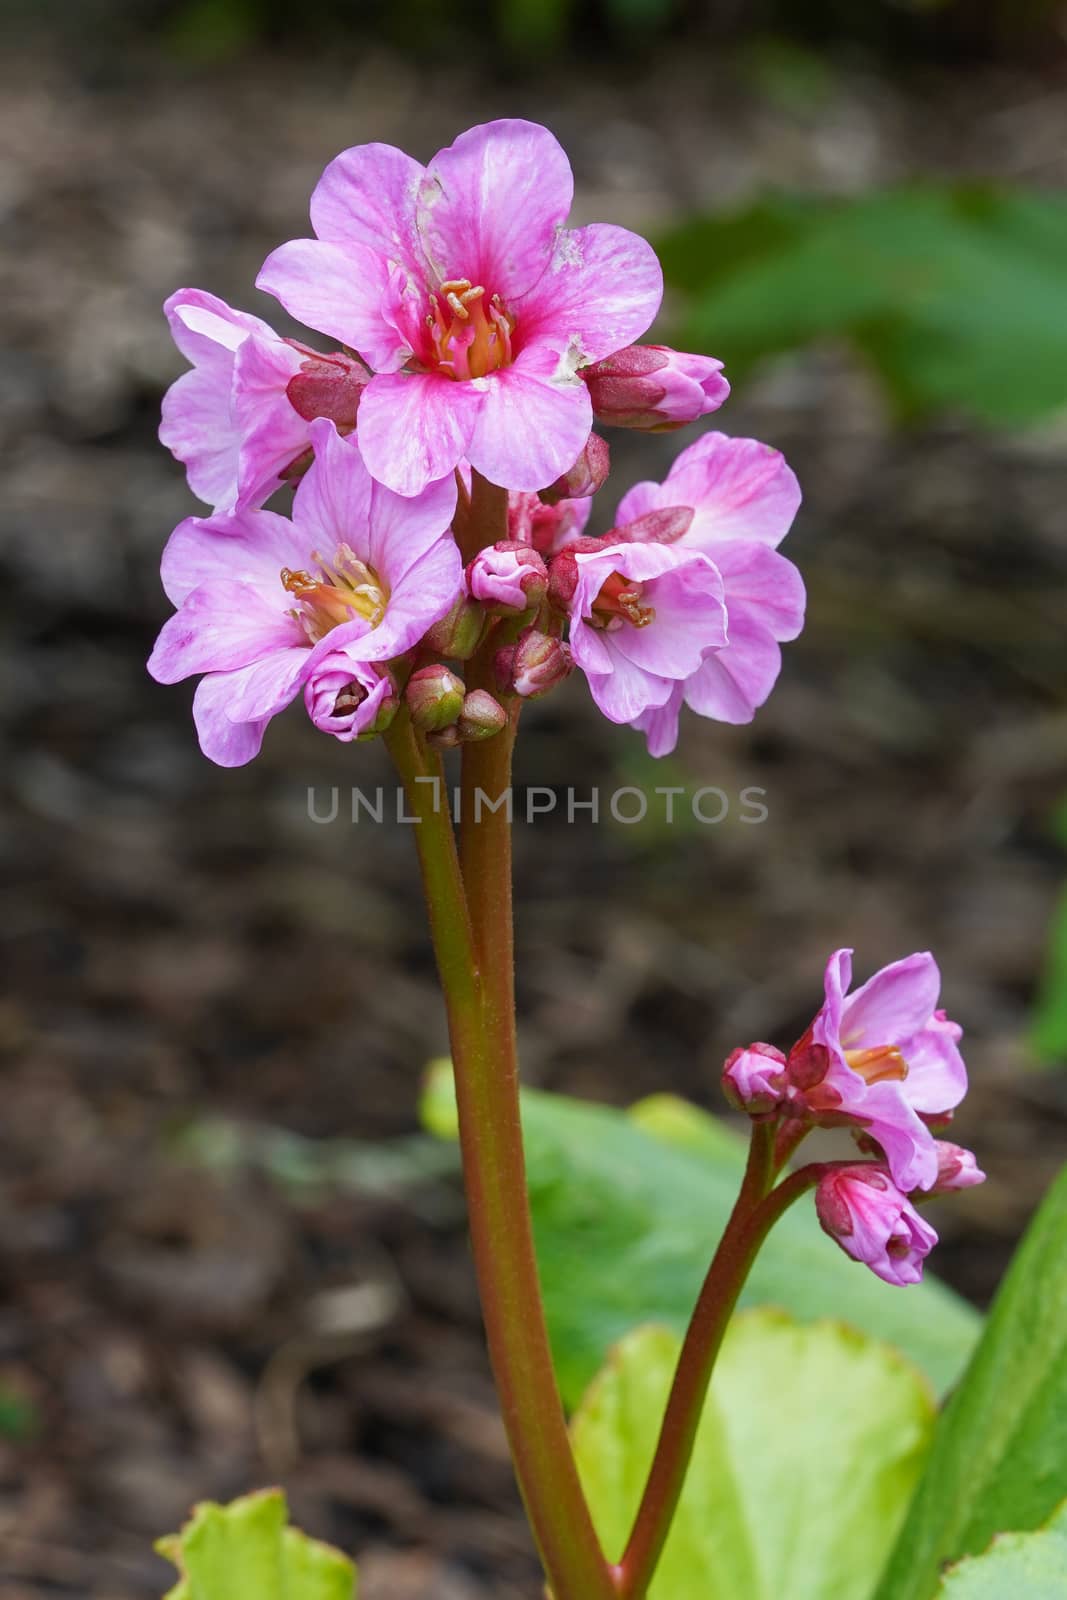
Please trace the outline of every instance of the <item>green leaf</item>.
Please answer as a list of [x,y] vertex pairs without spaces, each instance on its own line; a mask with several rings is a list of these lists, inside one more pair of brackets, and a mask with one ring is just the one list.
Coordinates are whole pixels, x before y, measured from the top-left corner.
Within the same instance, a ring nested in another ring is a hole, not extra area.
[[878,1593],[878,1600],[931,1600],[944,1562],[981,1552],[1001,1530],[1028,1531],[1040,1526],[1067,1495],[1067,1168],[1050,1191],[1023,1242],[1001,1288],[982,1339],[960,1387],[947,1406],[938,1427],[927,1470]]
[[731,216],[696,219],[671,232],[660,244],[668,282],[691,295],[683,338],[724,358],[729,375],[741,377],[757,360],[829,337],[846,337],[878,369],[899,411],[912,415],[950,407],[1001,425],[1029,422],[1067,404],[1067,322],[1062,313],[1062,286],[1067,270],[1067,194],[1028,192],[975,184],[950,187],[929,184],[900,187],[848,201],[774,196]]
[[[745,1163],[745,1144],[718,1120],[676,1098],[661,1096],[635,1107],[631,1113],[533,1091],[523,1091],[523,1112],[531,1204],[549,1328],[565,1403],[575,1406],[611,1347],[636,1325],[652,1319],[683,1332],[711,1256],[735,1202]],[[779,1305],[804,1320],[835,1314],[896,1344],[943,1390],[959,1376],[977,1337],[980,1319],[965,1303],[933,1279],[909,1291],[891,1288],[845,1257],[820,1231],[811,1202],[801,1202],[776,1226],[751,1275],[741,1303]],[[439,1136],[456,1137],[456,1116],[450,1066],[444,1061],[431,1070],[423,1102],[424,1121]]]
[[1043,978],[1039,991],[1033,1027],[1033,1047],[1040,1061],[1047,1064],[1067,1061],[1067,894],[1063,894],[1054,912],[1050,931]]
[[1014,1600],[1062,1600],[1067,1591],[1067,1505],[1043,1529],[1030,1533],[1000,1535],[983,1556],[966,1559],[948,1573],[938,1595],[938,1600],[1003,1600],[1009,1596]]
[[[921,1469],[934,1419],[933,1400],[923,1379],[890,1348],[836,1323],[798,1324],[778,1311],[763,1310],[736,1317],[724,1341],[679,1509],[650,1593],[650,1600],[867,1600]],[[676,1335],[655,1327],[634,1331],[617,1347],[574,1418],[573,1433],[579,1467],[609,1559],[620,1558],[640,1499],[681,1344]]]
[[197,1506],[189,1523],[179,1533],[160,1540],[155,1548],[178,1568],[182,1577],[165,1600],[263,1600],[356,1600],[356,1573],[353,1564],[338,1551],[287,1526],[287,1505],[280,1489],[248,1495],[224,1507],[207,1501]]

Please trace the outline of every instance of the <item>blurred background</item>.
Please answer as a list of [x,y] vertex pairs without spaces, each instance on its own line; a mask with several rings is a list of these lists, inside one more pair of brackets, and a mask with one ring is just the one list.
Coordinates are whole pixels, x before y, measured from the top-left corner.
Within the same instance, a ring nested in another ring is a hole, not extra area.
[[[157,580],[162,542],[194,503],[155,436],[161,392],[181,369],[159,309],[175,286],[193,283],[279,322],[251,282],[269,248],[306,230],[307,197],[325,161],[351,143],[391,140],[424,160],[471,122],[519,114],[551,125],[574,161],[578,218],[644,230],[662,247],[670,287],[658,336],[723,357],[736,391],[717,424],[784,449],[806,498],[787,548],[810,586],[809,625],[752,728],[686,722],[677,755],[659,766],[593,712],[580,680],[529,712],[518,782],[607,791],[628,783],[765,789],[766,824],[613,825],[555,817],[517,830],[519,991],[525,1071],[533,1084],[622,1104],[668,1086],[714,1110],[723,1055],[755,1035],[789,1045],[817,1005],[826,952],[854,944],[860,973],[919,947],[938,953],[949,1013],[965,1022],[974,1089],[957,1125],[991,1180],[942,1214],[937,1271],[984,1306],[1044,1186],[1067,1154],[1067,919],[1060,903],[1067,837],[1067,14],[1060,0],[758,0],[494,0],[493,4],[334,0],[2,0],[0,406],[3,419],[0,914],[0,1597],[150,1600],[170,1582],[149,1540],[179,1524],[193,1499],[284,1481],[297,1519],[360,1556],[363,1600],[530,1600],[539,1593],[485,1366],[453,1152],[420,1131],[416,1105],[424,1063],[446,1043],[405,827],[312,823],[306,793],[389,782],[381,750],[332,744],[295,712],[274,724],[254,767],[220,773],[197,753],[186,687],[156,688],[142,665],[167,608]],[[630,481],[663,474],[690,431],[666,439],[617,434],[599,527]]]

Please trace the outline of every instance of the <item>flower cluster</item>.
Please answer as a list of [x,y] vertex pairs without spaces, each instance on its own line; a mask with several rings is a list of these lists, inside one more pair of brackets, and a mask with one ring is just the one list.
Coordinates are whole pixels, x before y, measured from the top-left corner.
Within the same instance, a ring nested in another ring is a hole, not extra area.
[[[164,588],[178,610],[162,629],[149,669],[163,683],[202,673],[193,708],[203,751],[215,761],[236,766],[257,754],[267,722],[301,691],[314,724],[344,741],[380,734],[404,703],[426,736],[441,745],[490,736],[508,723],[508,701],[546,693],[578,665],[604,715],[642,730],[656,756],[675,747],[681,706],[726,722],[747,722],[769,694],[780,668],[780,644],[802,628],[805,592],[795,567],[777,552],[800,502],[796,479],[779,453],[757,442],[709,432],[680,454],[664,483],[641,482],[621,499],[609,534],[586,535],[592,500],[609,475],[608,447],[592,423],[667,432],[716,411],[730,393],[718,360],[637,343],[660,309],[663,276],[650,244],[619,226],[566,227],[574,187],[567,156],[546,128],[511,119],[470,129],[424,167],[394,147],[374,143],[347,150],[327,166],[311,198],[313,237],[282,244],[267,260],[256,282],[323,339],[324,349],[293,340],[199,289],[178,290],[165,306],[174,341],[192,365],[165,397],[161,435],[212,514],[185,520],[173,534],[163,561]],[[493,544],[471,549],[470,497],[483,481],[509,492]],[[470,704],[454,668],[482,649],[495,666],[495,687]],[[288,515],[266,503],[288,488],[296,491]]]
[[868,1160],[826,1164],[819,1181],[815,1204],[821,1224],[845,1251],[888,1282],[901,1285],[920,1281],[923,1261],[938,1237],[916,1210],[916,1201],[984,1181],[971,1153],[934,1135],[949,1124],[967,1089],[967,1073],[958,1045],[963,1032],[938,1006],[941,983],[938,967],[930,953],[918,953],[883,968],[851,994],[851,950],[839,950],[831,956],[824,977],[824,1002],[809,1028],[787,1054],[761,1041],[733,1052],[724,1066],[723,1089],[732,1104],[755,1118],[775,1121],[781,1151],[791,1151],[811,1127],[848,1127]]

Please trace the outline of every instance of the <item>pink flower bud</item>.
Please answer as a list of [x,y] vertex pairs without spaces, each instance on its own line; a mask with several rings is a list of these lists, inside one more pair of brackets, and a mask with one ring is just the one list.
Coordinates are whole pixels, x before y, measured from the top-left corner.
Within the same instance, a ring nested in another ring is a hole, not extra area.
[[361,362],[340,352],[324,355],[308,352],[308,358],[288,383],[286,393],[290,403],[300,416],[309,421],[319,417],[330,418],[343,434],[355,428],[360,398],[372,374]]
[[595,433],[591,433],[580,456],[570,469],[547,488],[540,491],[539,497],[546,506],[554,506],[561,501],[591,497],[601,488],[607,479],[610,469],[610,453],[607,441]]
[[880,1279],[899,1287],[917,1283],[922,1277],[924,1259],[937,1241],[937,1234],[893,1184],[886,1168],[868,1162],[828,1169],[820,1181],[814,1198],[821,1226],[850,1257],[867,1265]]
[[504,729],[508,720],[506,711],[491,694],[484,690],[474,690],[465,697],[457,725],[457,730],[461,739],[466,742],[476,741],[491,737]]
[[977,1166],[976,1158],[971,1151],[947,1141],[937,1141],[938,1175],[935,1183],[929,1193],[938,1194],[973,1187],[985,1181],[986,1174]]
[[405,689],[405,698],[413,723],[424,732],[438,732],[456,722],[463,706],[465,691],[464,683],[444,665],[439,663],[426,666],[412,674]]
[[531,546],[547,560],[582,535],[590,513],[591,500],[587,498],[564,500],[554,505],[546,505],[536,493],[514,493],[509,494],[508,529],[511,540]]
[[332,734],[343,742],[370,737],[385,731],[395,716],[399,703],[395,682],[389,673],[367,663],[352,661],[341,649],[327,655],[317,666],[305,686],[305,704],[312,722],[322,731]]
[[785,1075],[786,1057],[781,1051],[766,1043],[756,1042],[745,1048],[735,1049],[725,1062],[722,1078],[723,1091],[731,1106],[752,1115],[764,1115],[775,1110],[781,1101],[786,1082]]
[[482,638],[486,623],[485,611],[479,603],[464,595],[457,599],[448,613],[428,631],[423,640],[424,647],[448,659],[467,660],[474,654]]
[[534,698],[546,694],[563,682],[572,670],[573,664],[569,647],[559,639],[532,627],[525,630],[514,645],[498,651],[494,660],[494,669],[502,687],[524,698]]
[[721,375],[722,363],[712,358],[678,352],[663,346],[635,344],[587,368],[583,373],[597,418],[617,426],[658,432],[670,431],[718,409],[730,393],[728,381]]
[[515,541],[503,541],[480,551],[468,565],[466,571],[467,586],[471,596],[493,611],[507,615],[519,615],[541,603],[547,590],[547,571],[542,557],[529,545]]
[[579,580],[579,568],[574,551],[567,549],[552,559],[548,569],[548,579],[547,600],[552,607],[563,612],[568,612]]

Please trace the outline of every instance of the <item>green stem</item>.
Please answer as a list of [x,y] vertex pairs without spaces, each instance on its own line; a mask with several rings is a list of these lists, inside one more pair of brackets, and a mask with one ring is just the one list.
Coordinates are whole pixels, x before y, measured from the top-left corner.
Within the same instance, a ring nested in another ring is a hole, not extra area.
[[817,1182],[823,1168],[816,1164],[799,1170],[768,1193],[773,1176],[774,1134],[772,1125],[754,1123],[745,1182],[698,1298],[680,1356],[645,1491],[620,1568],[622,1600],[643,1600],[653,1577],[681,1495],[713,1369],[733,1311],[753,1263],[769,1231],[794,1201]]
[[[617,1600],[615,1581],[602,1553],[580,1483],[553,1368],[536,1260],[525,1175],[514,1015],[514,970],[511,889],[511,757],[519,706],[513,700],[508,728],[490,739],[463,746],[461,855],[457,855],[448,808],[434,809],[432,784],[415,782],[440,768],[402,711],[385,737],[419,820],[417,839],[435,948],[448,1011],[470,1231],[490,1355],[518,1483],[555,1600]],[[506,496],[475,476],[471,505],[459,531],[465,554],[506,535]],[[491,684],[491,640],[466,669],[468,687]]]

